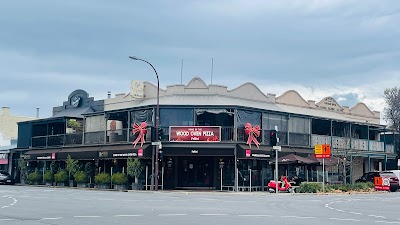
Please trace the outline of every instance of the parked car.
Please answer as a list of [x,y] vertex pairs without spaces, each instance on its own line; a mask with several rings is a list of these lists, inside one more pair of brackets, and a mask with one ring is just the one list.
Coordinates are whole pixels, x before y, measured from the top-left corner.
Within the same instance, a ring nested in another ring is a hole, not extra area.
[[374,171],[376,172],[368,172],[366,173],[354,182],[374,182],[374,177],[388,177],[390,180],[390,189],[392,192],[397,191],[398,188],[399,190],[399,179],[394,173],[389,171],[378,172]]
[[400,181],[400,170],[389,170],[389,172],[391,172],[395,174],[398,178]]
[[11,185],[15,184],[15,181],[10,174],[4,171],[0,171],[0,184],[11,184]]

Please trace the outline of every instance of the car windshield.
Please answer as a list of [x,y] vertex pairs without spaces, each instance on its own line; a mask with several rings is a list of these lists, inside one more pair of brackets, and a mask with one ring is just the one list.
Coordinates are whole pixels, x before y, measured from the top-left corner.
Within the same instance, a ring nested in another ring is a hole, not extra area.
[[394,173],[390,172],[383,172],[379,175],[384,176],[394,176]]
[[0,171],[0,174],[4,176],[9,176],[11,174],[8,174],[8,173],[4,171]]

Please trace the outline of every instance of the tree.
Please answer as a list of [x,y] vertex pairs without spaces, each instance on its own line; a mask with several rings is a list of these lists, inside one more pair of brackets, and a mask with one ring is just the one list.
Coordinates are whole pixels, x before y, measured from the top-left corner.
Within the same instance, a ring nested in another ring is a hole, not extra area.
[[23,159],[22,157],[18,159],[18,167],[20,170],[20,178],[21,182],[25,182],[25,180],[27,177],[27,163],[24,158]]
[[66,169],[69,173],[69,178],[70,180],[70,176],[75,174],[79,169],[79,161],[74,159],[72,159],[70,155],[68,155],[66,163]]
[[[398,134],[400,133],[400,87],[395,87],[393,88],[389,88],[385,89],[384,94],[385,101],[387,106],[384,111],[385,117],[384,117],[390,128]],[[397,135],[397,137],[395,141],[395,146],[399,147],[400,139],[399,135]],[[398,147],[397,152],[397,153],[400,157],[400,150]]]
[[136,184],[138,183],[138,179],[141,174],[143,170],[143,166],[141,162],[138,158],[132,159],[134,158],[128,158],[127,163],[127,174],[135,178],[135,182]]

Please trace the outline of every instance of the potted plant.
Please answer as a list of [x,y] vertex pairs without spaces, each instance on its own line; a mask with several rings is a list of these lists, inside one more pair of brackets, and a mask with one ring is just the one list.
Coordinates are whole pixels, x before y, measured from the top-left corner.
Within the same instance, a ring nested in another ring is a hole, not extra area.
[[66,186],[66,185],[68,181],[68,172],[65,170],[61,170],[55,174],[54,177],[55,181],[57,186]]
[[84,167],[84,169],[85,173],[89,180],[89,187],[92,188],[93,188],[93,184],[92,180],[94,176],[95,172],[95,168],[92,162],[87,162]]
[[127,163],[127,174],[132,177],[134,178],[134,183],[132,183],[132,190],[138,190],[142,189],[141,184],[139,184],[138,179],[142,172],[144,167],[140,160],[138,158],[132,159],[134,158],[128,158]]
[[100,189],[108,189],[110,188],[111,178],[109,174],[104,172],[95,176],[95,179],[96,187]]
[[75,180],[71,180],[71,175],[73,179],[75,174],[79,169],[79,161],[74,159],[72,159],[70,155],[68,155],[66,163],[66,169],[68,172],[68,174],[69,186],[74,187],[76,187],[76,182],[73,181]]
[[42,177],[40,173],[39,173],[37,168],[36,167],[35,171],[29,174],[28,173],[27,179],[29,183],[29,184],[33,184],[37,185],[41,183],[42,179]]
[[20,180],[21,184],[25,184],[26,183],[27,175],[27,163],[24,158],[23,159],[22,157],[18,159],[18,167],[20,171]]
[[47,186],[53,186],[54,179],[54,175],[53,174],[50,170],[46,170],[44,174],[44,178],[43,176],[44,182],[45,182]]
[[126,190],[129,188],[127,187],[128,181],[128,176],[123,173],[114,173],[111,178],[112,184],[114,184],[114,189],[119,190]]
[[77,187],[86,187],[90,186],[88,184],[88,178],[87,174],[83,171],[79,170],[81,171],[77,171],[74,176],[75,180],[77,184]]

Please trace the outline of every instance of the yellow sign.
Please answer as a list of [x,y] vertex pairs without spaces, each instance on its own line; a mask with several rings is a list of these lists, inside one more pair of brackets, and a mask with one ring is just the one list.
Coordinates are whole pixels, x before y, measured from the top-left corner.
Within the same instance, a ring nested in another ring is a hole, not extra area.
[[319,144],[314,146],[316,147],[314,148],[315,152],[316,155],[321,154],[323,154],[323,145]]

